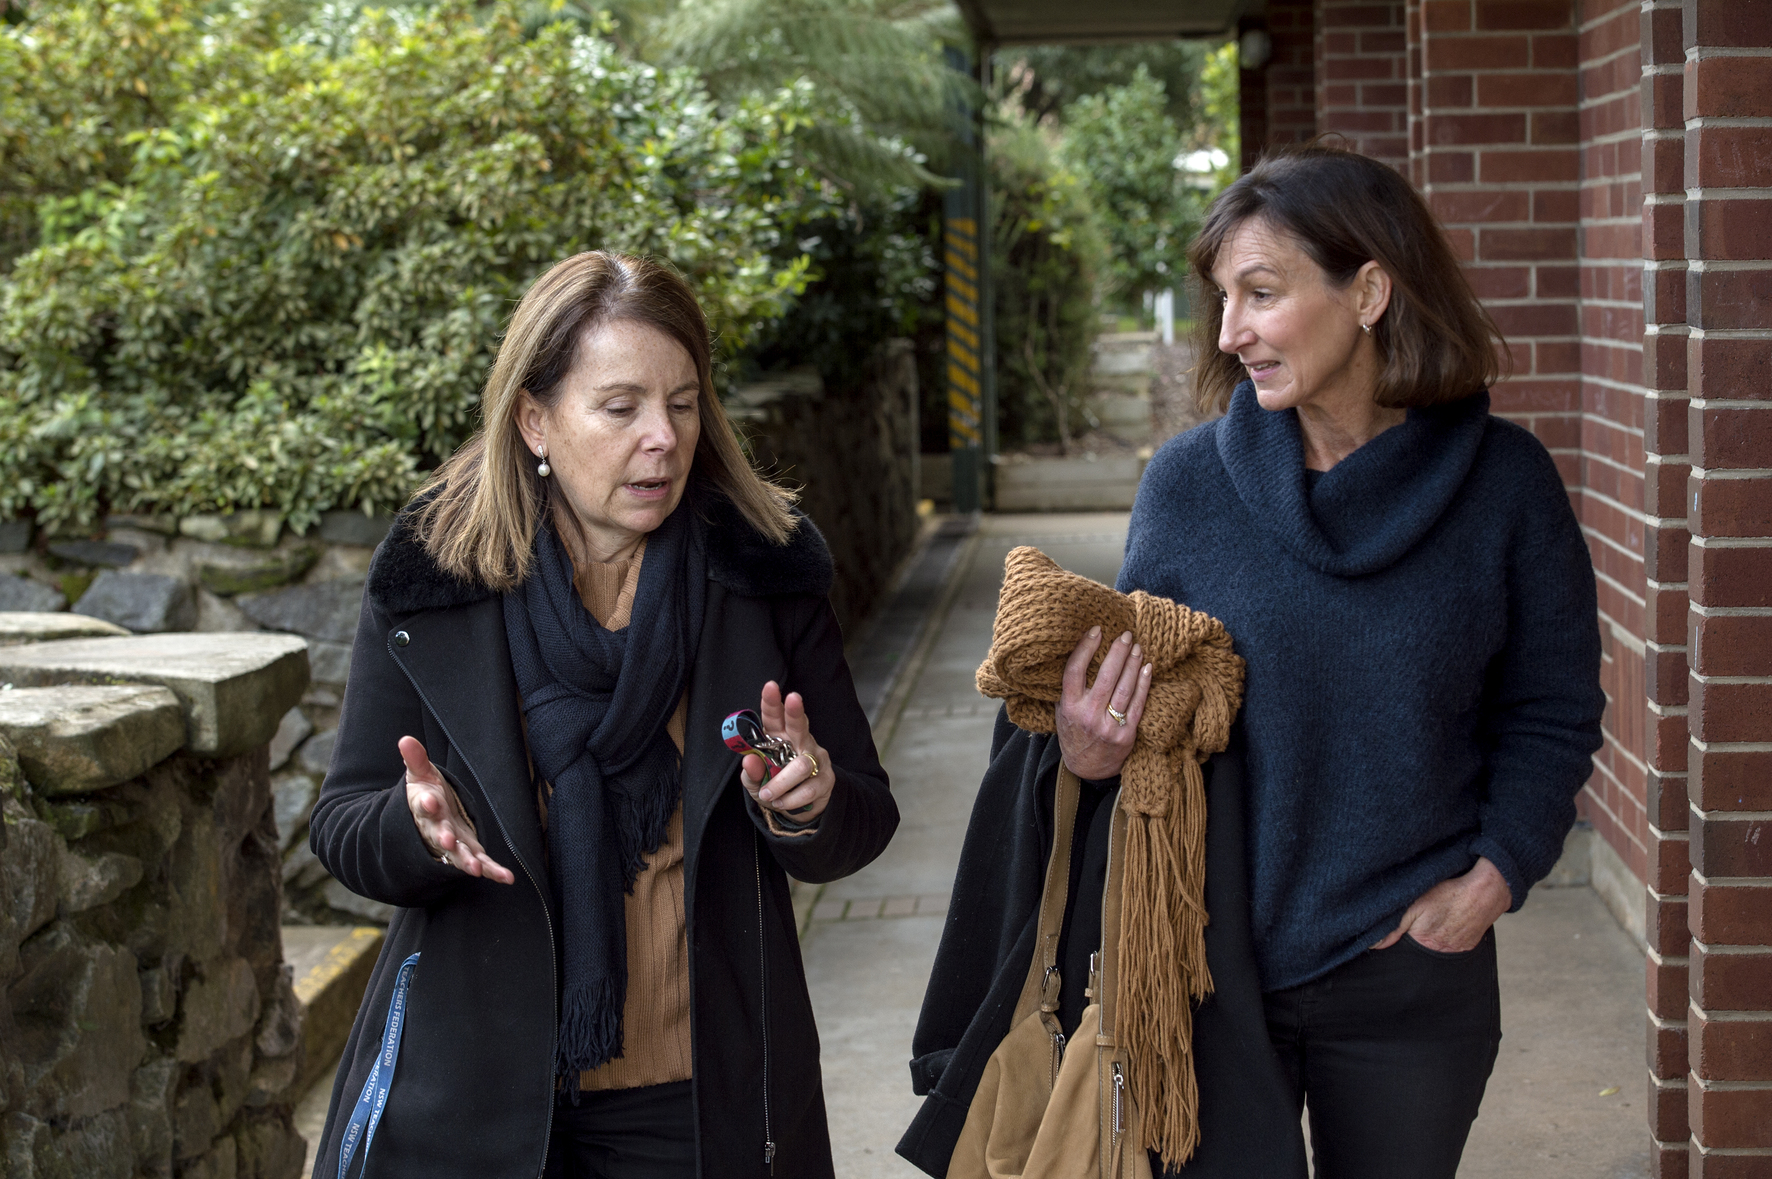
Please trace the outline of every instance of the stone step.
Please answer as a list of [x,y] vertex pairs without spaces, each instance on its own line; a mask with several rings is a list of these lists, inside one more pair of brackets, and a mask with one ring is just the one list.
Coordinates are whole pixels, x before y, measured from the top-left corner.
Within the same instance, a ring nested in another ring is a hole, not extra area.
[[302,1009],[303,1065],[295,1090],[301,1093],[332,1075],[360,1005],[384,939],[384,930],[369,926],[284,926],[282,932],[285,961],[293,967],[293,989]]

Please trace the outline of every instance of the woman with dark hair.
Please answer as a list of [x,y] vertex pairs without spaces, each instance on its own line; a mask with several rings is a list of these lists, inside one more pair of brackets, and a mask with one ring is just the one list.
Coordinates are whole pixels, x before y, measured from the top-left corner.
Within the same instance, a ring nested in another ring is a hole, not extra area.
[[[1195,1015],[1193,1053],[1199,1088],[1199,1147],[1182,1176],[1303,1176],[1299,1113],[1308,1108],[1317,1179],[1453,1179],[1501,1036],[1493,922],[1519,905],[1557,860],[1600,737],[1599,641],[1594,568],[1553,458],[1529,431],[1490,414],[1487,387],[1497,377],[1498,336],[1426,205],[1395,170],[1351,152],[1313,145],[1267,157],[1214,202],[1189,258],[1202,288],[1196,391],[1204,409],[1225,415],[1169,442],[1149,464],[1136,498],[1119,588],[1175,600],[1221,621],[1247,666],[1243,706],[1227,752],[1209,762],[1206,956],[1217,990]],[[1133,635],[1082,635],[1055,714],[1058,755],[1046,757],[1000,725],[992,772],[1055,774],[1058,761],[1107,798],[1133,745],[1150,677]],[[987,1018],[982,986],[973,1011],[952,1012],[933,984],[916,1046],[936,1095],[963,1114],[977,1079],[951,1077],[962,1031]],[[1078,818],[1075,917],[1100,895],[1103,856],[1088,853],[1107,824]],[[941,971],[979,974],[977,965],[937,961],[944,997],[965,991]],[[1100,643],[1113,644],[1093,685],[1083,674]],[[924,1136],[918,1162],[938,1174],[943,1156]]]
[[[690,287],[669,269],[642,259],[594,251],[562,261],[535,282],[515,311],[484,392],[484,424],[397,520],[371,567],[332,764],[311,820],[311,848],[352,892],[398,907],[339,1069],[314,1173],[340,1177],[391,1176],[642,1177],[832,1176],[813,1021],[785,873],[818,882],[852,873],[878,855],[898,817],[850,678],[828,597],[833,567],[823,540],[785,492],[753,472],[712,389],[709,331]],[[722,721],[740,709],[757,708],[779,770],[726,747]]]

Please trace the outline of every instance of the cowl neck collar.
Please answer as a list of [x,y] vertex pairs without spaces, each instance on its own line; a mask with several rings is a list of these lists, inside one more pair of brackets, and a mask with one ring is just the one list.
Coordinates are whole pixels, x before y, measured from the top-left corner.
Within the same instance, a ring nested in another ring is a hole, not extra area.
[[1217,449],[1238,495],[1258,522],[1283,542],[1301,561],[1327,574],[1347,577],[1369,575],[1389,567],[1410,551],[1444,514],[1470,471],[1485,431],[1490,401],[1486,390],[1453,403],[1409,410],[1406,421],[1378,435],[1307,487],[1301,432],[1296,410],[1268,411],[1259,406],[1252,381],[1236,388],[1227,413],[1217,430]]

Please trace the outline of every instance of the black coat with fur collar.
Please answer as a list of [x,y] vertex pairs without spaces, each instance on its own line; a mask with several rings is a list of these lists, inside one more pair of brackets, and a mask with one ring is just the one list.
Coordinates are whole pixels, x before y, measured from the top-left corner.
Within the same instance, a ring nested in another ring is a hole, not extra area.
[[[553,1104],[558,922],[498,595],[445,574],[414,539],[403,518],[377,552],[370,571],[332,763],[311,819],[311,848],[330,872],[355,893],[398,906],[339,1069],[314,1174],[336,1176],[343,1130],[378,1051],[399,965],[419,951],[394,1083],[372,1144],[375,1178],[462,1176],[532,1179],[543,1170]],[[843,656],[840,631],[826,599],[833,568],[823,539],[806,520],[786,548],[770,544],[723,503],[708,533],[710,581],[703,632],[689,681],[683,800],[695,1111],[702,1176],[824,1179],[832,1175],[816,1036],[785,873],[816,883],[851,874],[879,855],[899,817]],[[804,694],[815,733],[836,764],[836,787],[813,835],[774,835],[737,780],[739,760],[719,739],[722,718],[755,703],[770,678]],[[460,797],[488,854],[517,875],[511,887],[471,877],[431,859],[407,810],[398,738],[416,735]]]

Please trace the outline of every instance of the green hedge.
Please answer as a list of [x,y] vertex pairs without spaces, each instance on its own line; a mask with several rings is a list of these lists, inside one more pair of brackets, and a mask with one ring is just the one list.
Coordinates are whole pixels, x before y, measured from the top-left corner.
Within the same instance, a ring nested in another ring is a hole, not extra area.
[[599,246],[666,257],[694,281],[729,353],[788,308],[808,280],[808,260],[786,248],[794,226],[833,214],[835,195],[798,161],[794,137],[820,118],[814,93],[802,85],[718,109],[691,73],[663,71],[624,59],[607,40],[562,23],[527,33],[515,7],[446,3],[424,13],[372,12],[343,28],[288,23],[275,3],[226,7],[178,0],[33,5],[33,19],[0,32],[0,247],[17,255],[0,263],[0,520],[32,514],[49,531],[81,531],[109,512],[191,513],[269,507],[303,530],[329,507],[392,507],[470,432],[500,329],[525,284],[557,258]]

